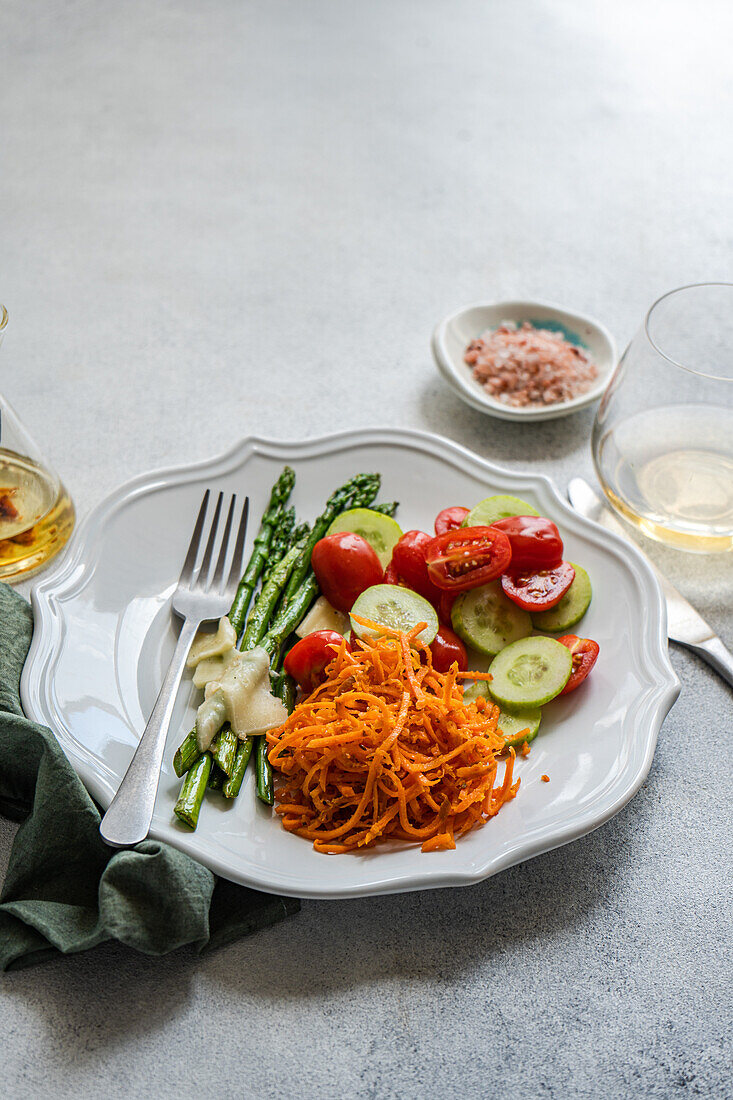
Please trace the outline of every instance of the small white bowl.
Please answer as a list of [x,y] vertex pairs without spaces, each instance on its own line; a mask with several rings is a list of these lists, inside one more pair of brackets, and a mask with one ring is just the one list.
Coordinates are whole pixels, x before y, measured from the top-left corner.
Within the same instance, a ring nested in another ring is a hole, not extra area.
[[[617,363],[617,354],[614,340],[606,328],[587,316],[570,312],[549,303],[526,301],[506,301],[465,307],[448,317],[437,326],[432,336],[432,349],[439,370],[452,389],[467,403],[478,410],[505,420],[539,421],[565,416],[591,404],[601,396]],[[570,400],[540,407],[513,407],[496,400],[473,377],[472,368],[464,362],[465,350],[469,343],[487,331],[495,328],[504,321],[521,322],[528,321],[536,327],[548,327],[562,332],[566,338],[581,345],[590,355],[598,369],[598,377],[588,391]]]

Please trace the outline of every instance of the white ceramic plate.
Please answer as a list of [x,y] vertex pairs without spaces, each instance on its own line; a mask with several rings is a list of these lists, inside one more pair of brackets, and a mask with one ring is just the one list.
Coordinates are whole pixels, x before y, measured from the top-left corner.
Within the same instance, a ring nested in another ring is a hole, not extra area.
[[114,492],[80,527],[63,562],[34,586],[35,633],[21,684],[26,714],[51,727],[90,792],[106,809],[128,764],[176,642],[169,605],[204,486],[250,494],[253,517],[261,513],[271,486],[285,461],[298,473],[293,500],[301,517],[314,518],[332,489],[356,471],[380,471],[383,475],[382,500],[398,499],[402,529],[430,527],[435,514],[449,504],[472,504],[492,493],[518,494],[559,523],[570,559],[586,565],[596,594],[581,631],[600,642],[601,656],[586,686],[548,706],[530,757],[518,762],[522,781],[518,796],[485,826],[460,840],[455,851],[423,854],[418,847],[394,843],[359,855],[317,855],[308,842],[285,832],[271,813],[255,798],[251,770],[238,799],[228,805],[219,795],[208,794],[194,834],[171,814],[180,784],[171,767],[174,750],[193,722],[195,690],[183,687],[169,738],[151,834],[185,851],[220,875],[262,890],[306,897],[335,898],[474,883],[511,865],[582,836],[612,817],[635,793],[649,770],[660,725],[680,689],[667,657],[665,611],[658,585],[648,566],[631,546],[574,513],[545,478],[509,472],[442,438],[416,432],[364,430],[294,444],[247,439],[229,453],[204,463],[143,476]]
[[[571,312],[550,303],[535,301],[503,301],[468,306],[456,311],[437,326],[432,336],[432,350],[440,373],[461,399],[478,410],[501,419],[517,421],[541,421],[565,416],[588,406],[600,398],[618,361],[614,339],[606,328],[588,316]],[[473,377],[472,370],[464,361],[464,353],[468,344],[488,330],[494,329],[504,321],[512,321],[518,324],[528,321],[536,327],[550,327],[562,332],[567,339],[580,344],[589,352],[598,369],[598,377],[587,392],[567,401],[545,406],[512,407],[497,400]]]

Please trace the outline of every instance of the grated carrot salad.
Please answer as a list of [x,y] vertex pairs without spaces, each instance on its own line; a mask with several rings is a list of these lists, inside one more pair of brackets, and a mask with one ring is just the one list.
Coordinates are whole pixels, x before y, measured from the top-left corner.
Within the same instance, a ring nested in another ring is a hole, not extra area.
[[497,784],[497,758],[506,745],[497,723],[500,709],[482,697],[464,705],[456,664],[446,674],[434,670],[429,649],[416,640],[425,623],[405,634],[357,618],[359,623],[381,632],[377,638],[356,642],[352,653],[343,641],[326,670],[327,680],[299,703],[284,724],[268,732],[269,761],[280,774],[275,807],[285,829],[313,841],[315,850],[326,853],[342,853],[372,846],[386,837],[421,843],[423,852],[455,848],[455,838],[484,823],[518,792],[519,780],[512,782],[515,751],[510,750],[502,781]]

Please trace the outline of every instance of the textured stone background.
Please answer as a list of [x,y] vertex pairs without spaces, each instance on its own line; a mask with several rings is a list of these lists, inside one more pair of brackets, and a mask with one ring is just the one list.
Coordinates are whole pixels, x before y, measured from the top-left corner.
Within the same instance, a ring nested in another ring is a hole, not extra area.
[[[363,425],[409,425],[443,433],[500,462],[548,472],[562,488],[573,474],[590,475],[590,411],[529,429],[488,419],[454,399],[432,367],[428,340],[435,321],[464,302],[505,296],[544,297],[599,316],[623,345],[656,295],[682,282],[733,277],[731,8],[727,3],[636,0],[388,0],[69,2],[5,0],[0,15],[0,295],[12,317],[0,358],[0,385],[48,448],[84,513],[122,480],[153,466],[203,458],[250,431],[286,438]],[[111,947],[1,980],[2,1077],[8,1097],[293,1095],[326,1097],[702,1095],[731,1094],[725,1067],[730,993],[730,690],[691,655],[672,649],[684,691],[663,728],[650,776],[633,802],[611,823],[587,838],[473,888],[330,904],[306,903],[300,917],[202,962],[186,952],[150,961]],[[731,558],[697,559],[651,546],[652,555],[733,645]],[[1,871],[13,828],[0,821]],[[215,416],[223,392],[226,421]]]

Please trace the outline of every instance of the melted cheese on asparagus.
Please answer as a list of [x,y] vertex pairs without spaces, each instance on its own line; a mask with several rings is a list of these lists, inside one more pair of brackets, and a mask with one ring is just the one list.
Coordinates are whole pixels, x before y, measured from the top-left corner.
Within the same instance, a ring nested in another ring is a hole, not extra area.
[[216,634],[201,635],[194,641],[187,664],[194,669],[194,685],[204,688],[205,697],[197,712],[196,733],[198,748],[203,752],[209,748],[217,732],[227,720],[239,738],[260,734],[282,723],[288,715],[283,703],[272,695],[270,690],[269,659],[267,652],[259,646],[243,653],[235,649],[236,634],[225,616],[220,622]]
[[344,636],[348,635],[351,629],[351,624],[349,616],[333,607],[324,596],[320,596],[315,602],[297,628],[295,632],[298,637],[303,638],[313,632],[325,630],[332,630]]
[[216,633],[199,633],[192,645],[187,660],[187,667],[196,668],[201,661],[216,657],[222,657],[236,646],[237,634],[228,617],[224,616],[219,621]]

